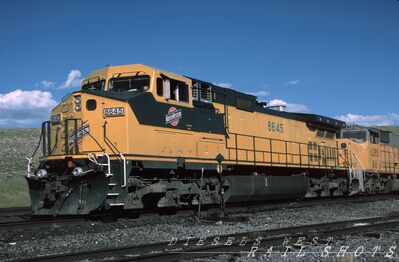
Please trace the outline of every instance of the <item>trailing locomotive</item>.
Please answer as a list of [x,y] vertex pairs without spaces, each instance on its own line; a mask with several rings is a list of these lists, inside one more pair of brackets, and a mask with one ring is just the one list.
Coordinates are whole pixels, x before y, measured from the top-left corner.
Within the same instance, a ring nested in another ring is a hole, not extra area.
[[51,120],[43,123],[41,136],[43,153],[38,167],[34,170],[29,160],[27,178],[34,213],[44,215],[81,214],[110,209],[132,209],[191,206],[199,204],[217,204],[223,196],[226,203],[278,199],[294,199],[304,197],[337,196],[365,192],[370,193],[389,192],[397,189],[398,161],[398,145],[383,145],[391,154],[386,172],[379,169],[369,169],[364,165],[369,146],[373,148],[379,145],[354,141],[344,122],[321,115],[292,113],[275,110],[257,101],[255,96],[239,92],[203,81],[138,64],[121,66],[110,66],[92,73],[82,83],[81,90],[71,94],[52,110]]

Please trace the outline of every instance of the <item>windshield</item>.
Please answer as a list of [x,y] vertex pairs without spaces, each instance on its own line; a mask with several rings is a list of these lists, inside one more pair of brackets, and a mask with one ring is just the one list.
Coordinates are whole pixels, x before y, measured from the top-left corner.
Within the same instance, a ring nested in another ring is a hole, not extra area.
[[94,82],[90,83],[87,83],[82,86],[82,90],[103,90],[105,83],[104,79],[99,81]]
[[148,90],[149,89],[150,81],[150,77],[147,75],[141,75],[139,76],[133,76],[127,77],[113,78],[109,80],[109,86],[108,90],[110,91],[123,92],[143,92]]

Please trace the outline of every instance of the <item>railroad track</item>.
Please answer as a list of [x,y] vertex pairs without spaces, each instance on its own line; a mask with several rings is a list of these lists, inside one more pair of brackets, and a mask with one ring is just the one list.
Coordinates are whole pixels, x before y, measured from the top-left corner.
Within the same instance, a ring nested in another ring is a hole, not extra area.
[[[268,248],[270,246],[281,247],[286,237],[296,238],[303,237],[308,240],[318,237],[319,241],[328,237],[334,237],[358,233],[362,233],[380,231],[385,231],[399,226],[399,216],[391,216],[387,217],[382,217],[354,220],[301,226],[268,230],[262,230],[223,235],[208,236],[206,239],[202,238],[185,239],[166,242],[127,246],[114,248],[108,248],[45,256],[22,259],[17,261],[67,261],[106,259],[113,261],[174,261],[193,258],[213,256],[220,254],[226,253],[245,256],[252,255],[252,252],[256,252],[253,247],[260,246]],[[213,245],[216,237],[220,240],[217,245]],[[247,238],[246,244],[242,246],[242,239]]]
[[[193,214],[196,210],[189,209],[181,210],[147,210],[131,211],[123,213],[118,213],[100,214],[89,216],[77,216],[55,217],[33,217],[25,216],[32,210],[27,207],[22,207],[20,208],[14,208],[0,209],[0,217],[4,214],[10,217],[18,217],[18,219],[4,222],[0,222],[0,232],[5,231],[17,231],[24,230],[41,229],[66,226],[82,223],[86,221],[99,220],[109,222],[119,218],[132,218],[156,216],[160,214]],[[308,200],[297,202],[283,202],[261,203],[255,203],[251,205],[240,206],[240,204],[229,206],[227,208],[227,216],[229,213],[236,214],[240,213],[244,214],[262,212],[271,210],[300,208],[316,206],[317,205],[329,205],[343,203],[358,203],[378,201],[393,199],[399,199],[399,195],[395,194],[389,194],[391,195],[369,196],[365,197],[361,196],[360,197]],[[205,212],[218,210],[219,206],[208,206]],[[208,219],[205,215],[204,220]]]
[[32,211],[31,207],[9,207],[7,208],[0,208],[0,218],[5,218],[18,216],[25,215],[29,215]]
[[0,224],[0,232],[3,231],[14,231],[38,229],[44,229],[54,227],[59,227],[69,225],[79,224],[85,221],[83,218],[76,217],[78,218],[73,218],[51,219],[47,219],[43,220],[39,219],[35,220],[31,220],[23,221],[25,220],[17,221],[12,221],[1,223]]

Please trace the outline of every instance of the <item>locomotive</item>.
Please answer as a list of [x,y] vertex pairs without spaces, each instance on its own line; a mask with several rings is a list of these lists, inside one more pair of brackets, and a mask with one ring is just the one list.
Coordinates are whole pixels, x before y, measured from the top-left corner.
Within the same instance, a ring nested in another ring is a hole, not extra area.
[[62,215],[87,214],[109,210],[124,210],[154,208],[187,207],[205,204],[229,203],[351,195],[362,193],[371,194],[398,191],[399,157],[397,136],[377,129],[360,127],[349,127],[342,121],[321,115],[287,112],[268,107],[266,103],[258,102],[255,96],[219,86],[208,82],[139,64],[118,66],[109,66],[93,72],[83,80],[81,89],[64,98],[52,111],[50,120],[42,124],[41,140],[43,156],[39,158],[39,165],[33,169],[32,157],[28,159],[27,179],[34,215]]

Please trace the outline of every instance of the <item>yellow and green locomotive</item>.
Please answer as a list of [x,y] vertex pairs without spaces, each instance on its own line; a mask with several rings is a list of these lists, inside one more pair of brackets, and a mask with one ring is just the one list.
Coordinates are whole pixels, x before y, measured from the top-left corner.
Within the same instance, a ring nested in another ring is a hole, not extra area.
[[34,171],[29,162],[27,178],[34,212],[41,215],[81,214],[110,209],[132,209],[191,206],[199,204],[218,204],[223,191],[226,203],[276,199],[294,199],[304,197],[333,196],[359,192],[364,181],[354,167],[348,141],[339,138],[346,125],[341,121],[320,115],[283,112],[269,107],[264,103],[258,102],[254,96],[218,86],[211,83],[138,64],[119,66],[109,66],[90,74],[82,83],[81,90],[71,94],[52,110],[51,119],[42,124],[43,156],[38,167]]

